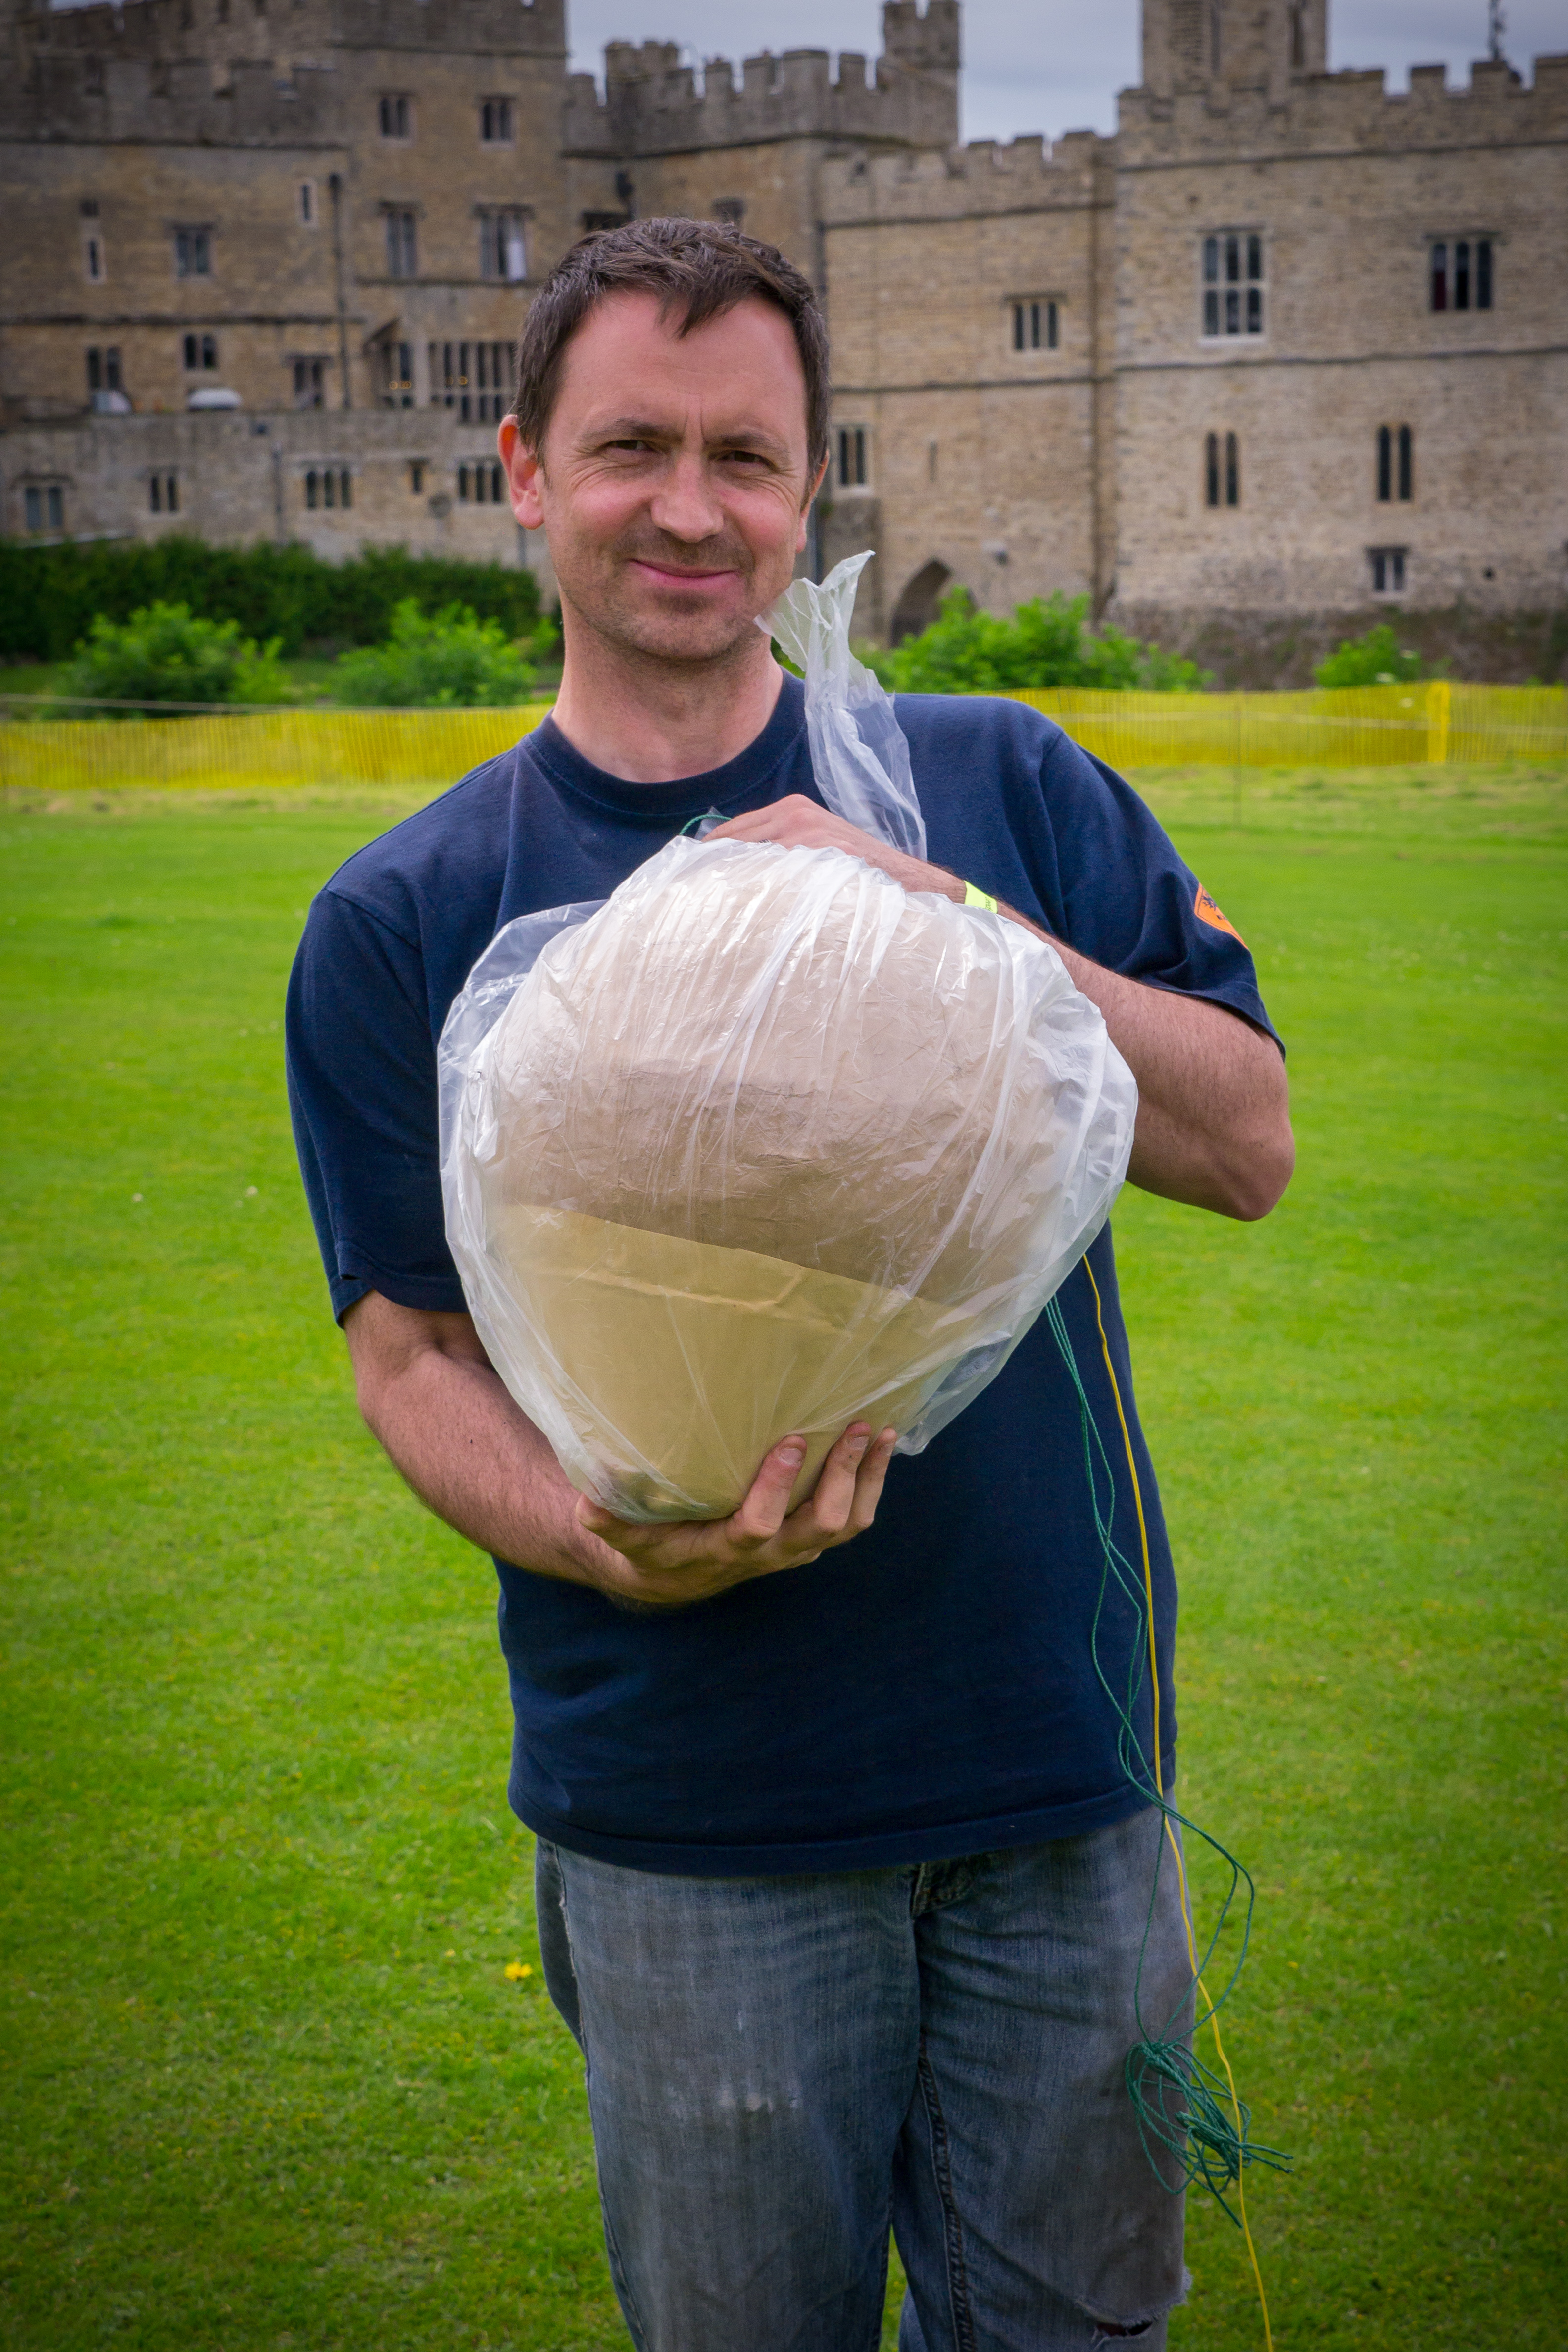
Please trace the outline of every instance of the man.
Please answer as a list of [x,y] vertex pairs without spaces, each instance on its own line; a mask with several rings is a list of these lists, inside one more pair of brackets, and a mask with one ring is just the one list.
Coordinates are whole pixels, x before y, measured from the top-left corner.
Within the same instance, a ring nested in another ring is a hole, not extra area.
[[[1145,2022],[1182,2018],[1191,1975],[1172,1870],[1149,1916],[1161,1817],[1125,1777],[1089,1645],[1103,1570],[1075,1389],[1043,1319],[989,1389],[919,1457],[890,1459],[891,1433],[856,1423],[836,1444],[812,1497],[786,1517],[800,1441],[777,1445],[733,1518],[706,1526],[634,1528],[576,1495],[484,1357],[445,1244],[437,1172],[434,1047],[449,1004],[495,930],[520,913],[603,896],[688,822],[716,806],[732,837],[837,846],[954,900],[973,883],[1055,942],[1078,986],[1096,1001],[1141,1087],[1132,1181],[1238,1218],[1265,1214],[1289,1179],[1291,1150],[1282,1066],[1246,950],[1131,792],[1039,716],[1014,703],[905,698],[900,704],[934,862],[920,866],[827,814],[814,791],[799,682],[783,676],[754,621],[789,581],[826,456],[828,385],[825,333],[809,285],[775,250],[715,226],[656,219],[585,239],[542,289],[525,323],[516,408],[500,433],[517,520],[546,532],[562,596],[565,672],[552,719],[344,866],[315,902],[290,988],[289,1062],[301,1162],[365,1418],[417,1494],[496,1560],[516,1725],[510,1798],[536,1834],[539,1928],[551,1994],[584,2050],[609,2258],[626,2323],[641,2352],[867,2352],[878,2341],[890,2217],[910,2278],[904,2352],[1050,2352],[1128,2336],[1157,2348],[1182,2286],[1181,2207],[1144,2158],[1122,2081],[1141,1950]],[[1128,1438],[1112,1461],[1115,1539],[1136,1545],[1130,1462],[1135,1459],[1151,1546],[1169,1787],[1174,1591],[1152,1474],[1137,1424],[1109,1233],[1059,1297],[1097,1425]],[[1113,1593],[1100,1610],[1100,1654],[1124,1679],[1140,1628]]]

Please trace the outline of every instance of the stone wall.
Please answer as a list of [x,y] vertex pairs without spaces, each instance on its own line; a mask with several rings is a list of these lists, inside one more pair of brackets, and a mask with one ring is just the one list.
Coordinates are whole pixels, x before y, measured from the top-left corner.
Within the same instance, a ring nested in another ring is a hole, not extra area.
[[[457,493],[490,453],[517,332],[534,288],[586,223],[666,212],[730,219],[786,250],[825,290],[835,346],[835,464],[816,520],[818,561],[875,546],[856,620],[882,638],[922,625],[955,582],[994,612],[1059,589],[1234,676],[1297,675],[1330,643],[1383,609],[1415,617],[1456,669],[1563,659],[1552,616],[1568,603],[1568,310],[1560,253],[1568,205],[1568,58],[1538,60],[1531,83],[1484,63],[1464,90],[1419,68],[1398,96],[1374,73],[1326,73],[1327,0],[1143,0],[1143,84],[1121,96],[1118,134],[956,146],[957,0],[887,0],[880,58],[796,49],[689,69],[672,43],[611,44],[604,86],[566,75],[563,0],[191,0],[52,11],[37,0],[0,0],[0,124],[9,231],[0,252],[0,528],[16,530],[51,487],[73,531],[167,530],[153,478],[176,476],[181,525],[216,538],[297,533],[329,550],[381,539],[520,555],[510,515]],[[1205,238],[1258,239],[1259,332],[1205,332]],[[1492,307],[1430,308],[1431,246],[1490,240]],[[524,233],[523,277],[488,275],[480,218],[510,215]],[[1411,496],[1379,497],[1378,434],[1410,434]],[[353,506],[306,508],[304,481],[348,467]],[[218,384],[244,403],[238,415],[186,415],[189,392]],[[179,227],[205,232],[205,271],[178,274]],[[413,221],[412,277],[388,248],[388,215]],[[510,109],[502,137],[482,137],[486,98]],[[406,118],[384,136],[381,100],[397,99]],[[89,415],[93,353],[100,404],[136,415]],[[1210,436],[1222,494],[1210,504]]]
[[[1048,157],[1039,139],[979,143],[937,155],[851,158],[823,168],[824,240],[835,360],[835,425],[867,435],[866,486],[833,482],[834,546],[876,499],[879,558],[863,583],[857,622],[868,635],[895,634],[929,609],[933,567],[994,611],[1058,590],[1100,597],[1108,584],[1112,525],[1103,250],[1114,201],[1108,143],[1086,132],[1060,141]],[[1025,349],[1016,349],[1015,310],[1025,305]],[[1037,304],[1043,348],[1032,347]]]
[[[1373,549],[1402,550],[1403,586],[1390,600],[1411,609],[1542,610],[1562,598],[1568,510],[1568,318],[1558,254],[1568,202],[1568,61],[1540,61],[1531,89],[1481,66],[1470,92],[1446,91],[1440,72],[1416,73],[1409,97],[1385,96],[1379,76],[1321,77],[1299,82],[1282,105],[1258,92],[1181,96],[1163,107],[1141,91],[1126,95],[1118,142],[1116,246],[1117,602],[1143,613],[1347,614],[1373,594]],[[1203,333],[1202,247],[1210,232],[1258,233],[1264,261],[1264,332],[1216,338]],[[1483,234],[1492,241],[1493,307],[1434,313],[1428,298],[1431,241]],[[1411,496],[1379,499],[1379,428],[1412,435]],[[1207,436],[1236,435],[1240,503],[1207,504]]]
[[520,532],[507,503],[493,497],[494,428],[461,425],[447,410],[326,411],[256,415],[220,413],[148,415],[21,426],[5,438],[5,528],[22,534],[26,488],[55,485],[62,493],[66,535],[149,538],[184,530],[221,543],[298,540],[331,561],[353,554],[365,544],[396,544],[470,560],[542,566],[540,538]]
[[[119,380],[137,410],[181,408],[191,388],[221,383],[263,411],[317,397],[355,409],[498,391],[487,356],[483,386],[456,352],[500,343],[509,357],[530,293],[574,236],[559,150],[565,37],[560,0],[321,0],[269,20],[252,6],[142,0],[131,7],[11,11],[0,26],[11,69],[0,92],[8,221],[21,227],[0,257],[0,415],[12,424],[79,413],[89,401],[88,351],[116,352]],[[521,231],[523,278],[488,273],[480,215],[513,215]],[[388,211],[413,217],[413,275],[402,275],[388,244]],[[205,269],[179,275],[174,231],[182,225],[205,231]],[[216,338],[216,367],[184,367],[186,332]],[[505,101],[504,136],[484,139],[484,100]],[[384,136],[382,99],[397,100],[396,136]],[[301,392],[294,362],[310,362]]]

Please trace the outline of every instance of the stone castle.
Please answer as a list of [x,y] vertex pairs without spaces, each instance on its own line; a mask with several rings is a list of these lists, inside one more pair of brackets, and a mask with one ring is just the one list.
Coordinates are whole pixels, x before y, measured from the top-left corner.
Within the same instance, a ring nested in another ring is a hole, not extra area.
[[1568,585],[1567,57],[1537,59],[1529,82],[1495,59],[1454,90],[1436,67],[1391,96],[1380,72],[1327,72],[1327,0],[1143,0],[1142,83],[1121,95],[1117,133],[958,145],[958,0],[887,0],[879,58],[799,49],[690,69],[673,43],[612,44],[599,86],[567,71],[563,0],[136,0],[70,10],[0,0],[0,129],[8,230],[0,261],[0,530],[37,541],[195,530],[214,540],[303,539],[329,557],[390,541],[546,568],[542,542],[515,530],[493,455],[520,316],[545,271],[584,229],[664,211],[727,219],[782,246],[823,288],[834,341],[836,406],[832,469],[815,517],[815,562],[871,545],[857,625],[893,641],[924,625],[952,583],[995,612],[1061,588],[1142,634],[1194,647],[1233,676],[1285,674],[1331,635],[1394,607],[1405,629],[1497,676],[1562,663]]

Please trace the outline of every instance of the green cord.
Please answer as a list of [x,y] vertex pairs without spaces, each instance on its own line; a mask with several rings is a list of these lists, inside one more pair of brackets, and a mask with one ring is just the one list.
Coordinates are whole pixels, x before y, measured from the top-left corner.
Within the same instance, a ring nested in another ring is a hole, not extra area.
[[[1291,2158],[1249,2138],[1250,2110],[1196,2053],[1191,2042],[1233,1991],[1248,1949],[1256,1892],[1250,1874],[1221,1843],[1165,1800],[1135,1725],[1135,1706],[1143,1678],[1149,1631],[1142,1584],[1114,1539],[1115,1479],[1093,1414],[1058,1298],[1047,1305],[1047,1321],[1078,1397],[1086,1473],[1103,1565],[1089,1639],[1096,1675],[1118,1718],[1118,1759],[1127,1779],[1167,1822],[1201,1839],[1230,1868],[1231,1879],[1194,1981],[1205,1974],[1242,1882],[1247,1885],[1240,1950],[1225,1984],[1190,2030],[1183,2030],[1186,1997],[1155,2032],[1149,2031],[1142,2009],[1142,1988],[1167,1840],[1161,1837],[1135,1979],[1134,2010],[1140,2038],[1126,2057],[1124,2075],[1145,2153],[1157,2177],[1173,2195],[1202,2181],[1237,2228],[1241,2221],[1226,2198],[1247,2165],[1255,2163],[1289,2172]],[[1100,1630],[1105,1605],[1112,1582],[1134,1612],[1136,1623],[1124,1698],[1117,1696],[1100,1654]],[[1101,1477],[1109,1498],[1102,1509]]]

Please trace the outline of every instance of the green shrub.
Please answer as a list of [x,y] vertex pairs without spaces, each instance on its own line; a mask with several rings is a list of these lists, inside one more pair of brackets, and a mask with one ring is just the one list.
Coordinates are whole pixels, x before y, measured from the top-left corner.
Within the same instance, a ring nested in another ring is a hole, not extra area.
[[527,570],[411,553],[402,548],[367,549],[344,563],[328,563],[304,545],[259,543],[247,548],[220,548],[189,537],[174,535],[143,542],[78,542],[37,549],[17,540],[0,540],[0,658],[68,659],[98,615],[120,622],[154,603],[181,603],[215,620],[234,620],[244,634],[261,642],[276,637],[285,656],[296,655],[306,642],[342,646],[381,644],[387,636],[395,605],[411,598],[426,613],[459,602],[513,638],[525,635],[540,618],[537,583]]
[[[481,620],[464,605],[452,604],[433,615],[425,615],[412,598],[395,607],[388,643],[340,656],[331,685],[335,700],[361,706],[507,706],[526,701],[535,684],[535,673],[495,620]],[[531,643],[528,650],[548,650],[538,642],[551,628],[547,622]]]
[[1420,656],[1413,650],[1399,648],[1392,625],[1380,622],[1358,639],[1342,641],[1335,652],[1315,666],[1313,676],[1319,688],[1340,688],[1408,682],[1424,678],[1429,674]]
[[1057,595],[1023,604],[1006,619],[980,611],[966,590],[955,587],[943,599],[939,616],[925,631],[888,653],[868,656],[885,684],[897,691],[964,693],[1079,686],[1104,690],[1194,691],[1209,679],[1192,661],[1130,638],[1111,625],[1097,633],[1088,626],[1089,597]]
[[[58,680],[56,690],[62,698],[82,697],[116,702],[191,704],[274,703],[294,698],[278,661],[277,639],[258,649],[233,620],[216,621],[195,615],[184,603],[157,603],[133,613],[125,623],[96,618],[76,657]],[[83,716],[62,700],[60,715]]]

